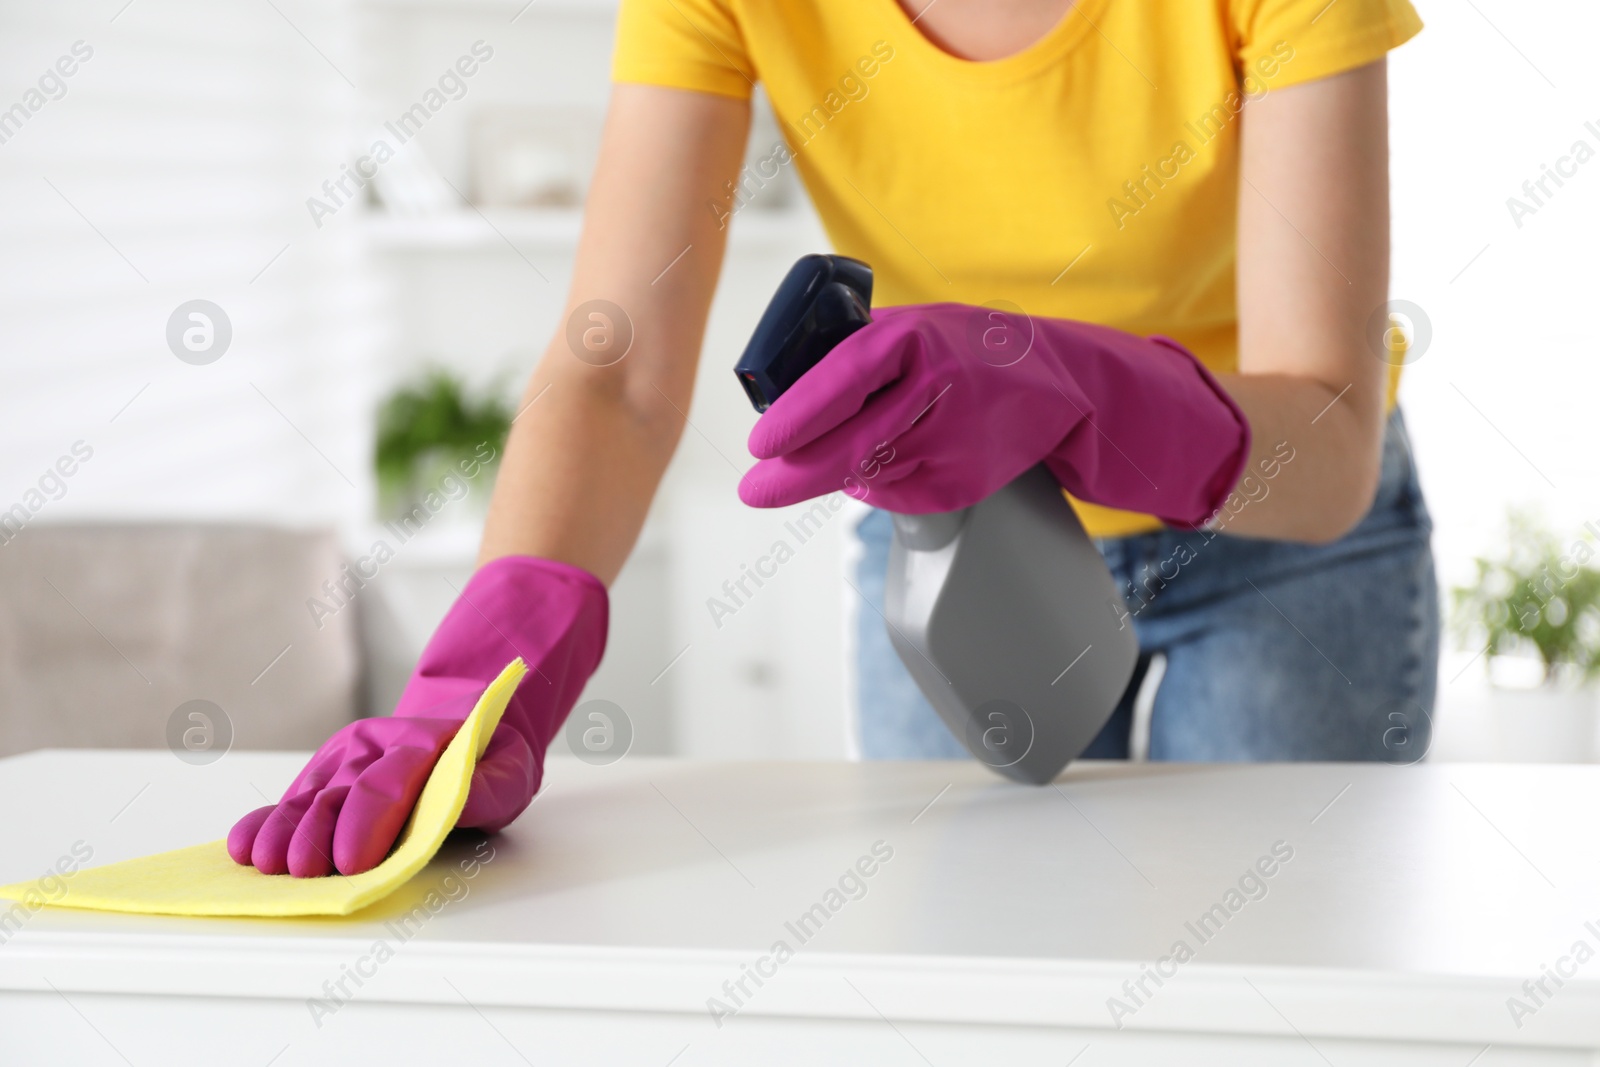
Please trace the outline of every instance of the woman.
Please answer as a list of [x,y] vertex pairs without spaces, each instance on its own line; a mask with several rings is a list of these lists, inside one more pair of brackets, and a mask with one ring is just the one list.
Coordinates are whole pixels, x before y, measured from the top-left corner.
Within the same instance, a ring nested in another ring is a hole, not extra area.
[[[533,667],[479,765],[461,825],[496,830],[517,817],[537,790],[544,751],[604,649],[607,598],[682,430],[729,217],[742,201],[741,164],[754,82],[763,81],[788,140],[766,165],[795,165],[840,252],[869,261],[877,276],[875,319],[763,415],[749,442],[759,461],[739,486],[746,503],[772,507],[837,489],[887,442],[895,457],[870,484],[870,502],[893,511],[965,507],[1041,460],[1058,476],[1126,591],[1125,617],[1141,638],[1141,671],[1089,756],[1126,756],[1133,695],[1153,654],[1168,661],[1151,716],[1151,756],[1166,759],[1352,759],[1405,753],[1432,702],[1437,623],[1428,524],[1393,401],[1398,359],[1368,333],[1385,325],[1388,272],[1386,53],[1421,28],[1407,0],[941,0],[911,9],[895,0],[623,0],[609,113],[568,304],[590,349],[557,337],[533,377],[505,454],[476,573],[428,646],[393,718],[357,721],[324,745],[279,803],[246,815],[229,839],[236,861],[301,876],[367,870],[387,853],[433,763],[484,685],[513,654]],[[870,756],[958,755],[872,625],[863,625],[863,743]],[[886,526],[880,512],[863,523],[868,595],[880,595]]]

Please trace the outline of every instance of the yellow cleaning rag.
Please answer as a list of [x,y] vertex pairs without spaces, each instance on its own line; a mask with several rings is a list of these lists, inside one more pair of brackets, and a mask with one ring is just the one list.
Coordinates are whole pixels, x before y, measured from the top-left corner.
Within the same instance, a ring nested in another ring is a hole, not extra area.
[[0,886],[0,898],[65,907],[149,914],[280,917],[318,915],[346,915],[386,897],[423,869],[439,849],[464,807],[475,766],[527,668],[520,658],[512,661],[488,687],[435,766],[394,851],[374,869],[355,875],[308,878],[266,874],[232,862],[223,840],[80,871],[67,880],[68,891],[61,896],[59,882],[47,893],[35,881]]

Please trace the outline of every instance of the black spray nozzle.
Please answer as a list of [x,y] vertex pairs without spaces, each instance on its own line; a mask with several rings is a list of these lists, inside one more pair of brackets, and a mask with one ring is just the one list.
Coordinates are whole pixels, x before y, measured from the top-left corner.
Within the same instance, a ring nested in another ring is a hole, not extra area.
[[871,321],[869,311],[872,287],[872,269],[865,263],[845,256],[813,254],[798,259],[778,288],[734,370],[757,412],[762,412],[843,339]]

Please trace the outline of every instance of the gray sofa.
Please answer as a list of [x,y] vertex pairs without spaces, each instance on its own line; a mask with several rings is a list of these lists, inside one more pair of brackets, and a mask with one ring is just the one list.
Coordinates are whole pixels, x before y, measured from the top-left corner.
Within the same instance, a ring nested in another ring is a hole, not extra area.
[[222,524],[63,524],[32,526],[0,546],[0,756],[46,747],[203,747],[223,743],[239,748],[310,749],[372,704],[362,635],[371,625],[361,596],[329,615],[308,606],[314,598],[333,607],[325,582],[338,583],[344,559],[333,532]]

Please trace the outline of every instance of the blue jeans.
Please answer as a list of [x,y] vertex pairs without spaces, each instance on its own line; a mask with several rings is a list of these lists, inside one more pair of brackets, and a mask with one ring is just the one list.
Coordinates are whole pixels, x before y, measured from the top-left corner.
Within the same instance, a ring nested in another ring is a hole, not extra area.
[[[1387,425],[1380,483],[1371,510],[1353,530],[1337,541],[1321,546],[1170,529],[1097,542],[1123,595],[1142,650],[1131,683],[1110,720],[1084,753],[1084,758],[1127,759],[1135,698],[1155,654],[1167,661],[1151,710],[1149,758],[1184,761],[1375,760],[1409,763],[1427,751],[1435,692],[1439,641],[1439,604],[1430,543],[1431,522],[1422,498],[1402,418],[1396,410]],[[859,698],[862,750],[867,758],[965,758],[967,753],[927,703],[893,651],[881,615],[891,523],[886,513],[874,510],[857,527],[864,549],[857,585],[876,609],[859,612]]]

